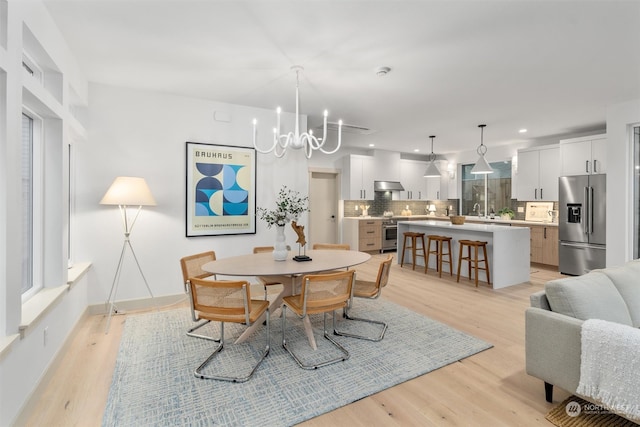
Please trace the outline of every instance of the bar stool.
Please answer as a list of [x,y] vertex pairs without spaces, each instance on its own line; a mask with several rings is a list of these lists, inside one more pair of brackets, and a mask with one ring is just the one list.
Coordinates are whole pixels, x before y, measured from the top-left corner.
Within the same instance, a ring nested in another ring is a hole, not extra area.
[[[427,266],[431,254],[436,254],[436,260],[437,270],[439,274],[439,277],[442,277],[442,262],[449,264],[450,275],[452,276],[452,265],[451,242],[452,238],[447,236],[433,235],[427,235]],[[432,251],[432,242],[436,242],[436,249]],[[444,251],[444,244],[446,243],[448,247],[446,254]],[[446,256],[448,256],[448,260],[442,259]]]
[[[419,254],[423,256],[425,263],[425,274],[428,266],[427,261],[427,257],[425,249],[425,233],[415,232],[406,232],[402,234],[404,235],[403,246],[401,260],[401,267],[403,266],[404,262],[405,249],[411,249],[412,253],[412,262],[413,270],[415,270],[416,260],[416,255]],[[418,238],[419,240],[420,238],[422,247],[417,247]],[[408,240],[411,239],[411,246],[407,246]]]
[[[487,247],[487,242],[481,241],[459,240],[460,249],[458,261],[457,276],[457,282],[459,282],[461,265],[462,261],[468,261],[468,276],[471,280],[471,267],[474,266],[475,280],[475,286],[478,287],[478,274],[479,270],[484,270],[486,273],[487,284],[490,284],[490,275],[487,252],[486,245]],[[482,248],[484,259],[478,259],[479,248]],[[463,256],[463,251],[466,246],[467,250],[467,256]],[[471,252],[471,247],[475,250],[472,258]],[[478,263],[484,263],[484,267],[480,267]]]

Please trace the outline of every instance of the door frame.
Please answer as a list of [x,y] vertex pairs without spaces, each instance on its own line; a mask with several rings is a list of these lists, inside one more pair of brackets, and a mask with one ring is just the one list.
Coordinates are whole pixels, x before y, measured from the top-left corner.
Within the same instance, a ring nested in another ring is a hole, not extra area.
[[[335,186],[336,204],[338,212],[337,211],[336,218],[337,223],[336,238],[339,244],[342,240],[342,221],[344,214],[344,206],[341,200],[341,191],[342,173],[341,169],[316,167],[308,167],[308,183],[309,187],[307,193],[310,194],[310,188],[312,184],[313,177],[313,173],[321,173],[334,174],[336,175]],[[310,223],[309,226],[309,240],[313,240],[313,231]]]

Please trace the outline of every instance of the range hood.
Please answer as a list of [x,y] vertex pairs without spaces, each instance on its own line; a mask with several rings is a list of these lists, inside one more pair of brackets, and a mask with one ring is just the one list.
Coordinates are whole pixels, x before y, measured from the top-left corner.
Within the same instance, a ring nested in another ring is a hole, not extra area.
[[404,191],[404,188],[400,182],[396,181],[374,181],[374,191]]

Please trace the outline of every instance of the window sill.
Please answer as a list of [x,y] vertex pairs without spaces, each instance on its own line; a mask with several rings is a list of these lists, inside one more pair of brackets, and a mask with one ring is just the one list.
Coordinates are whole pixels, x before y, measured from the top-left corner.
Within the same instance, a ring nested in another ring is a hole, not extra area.
[[4,354],[8,351],[11,346],[20,336],[19,334],[13,334],[15,335],[11,335],[0,338],[0,360],[1,360]]
[[19,326],[20,337],[23,338],[27,330],[46,314],[51,307],[64,295],[64,292],[70,290],[81,279],[91,266],[91,263],[87,262],[83,263],[78,263],[68,270],[68,280],[67,284],[55,287],[50,287],[44,288],[22,305],[22,320]]
[[67,283],[71,289],[86,273],[87,273],[91,266],[91,262],[78,262],[68,269],[68,279]]

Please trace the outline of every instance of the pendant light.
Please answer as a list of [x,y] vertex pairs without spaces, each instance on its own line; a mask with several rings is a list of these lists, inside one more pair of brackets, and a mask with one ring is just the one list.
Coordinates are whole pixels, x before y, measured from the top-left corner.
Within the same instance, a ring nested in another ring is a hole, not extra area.
[[423,176],[426,177],[440,177],[440,172],[435,164],[435,159],[436,157],[433,151],[433,140],[436,136],[430,136],[431,140],[431,152],[429,156],[430,162],[428,165],[426,170]]
[[493,170],[484,157],[487,151],[486,147],[483,143],[483,131],[486,126],[485,123],[477,126],[481,129],[481,143],[479,147],[478,145],[477,152],[479,157],[476,163],[472,169],[470,173],[475,174],[489,174],[494,172]]

